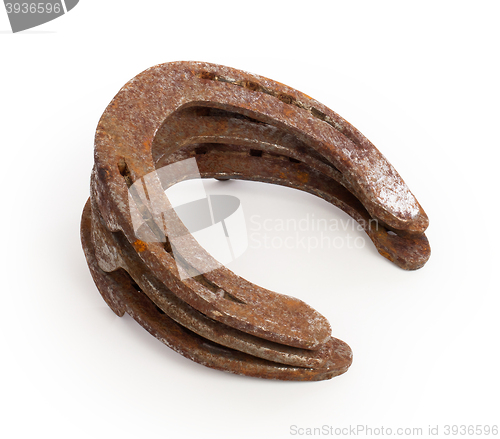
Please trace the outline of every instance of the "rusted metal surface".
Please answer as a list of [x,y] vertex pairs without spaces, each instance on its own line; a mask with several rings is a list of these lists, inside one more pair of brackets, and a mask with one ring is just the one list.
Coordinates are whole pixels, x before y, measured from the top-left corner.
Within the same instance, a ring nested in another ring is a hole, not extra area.
[[[150,332],[179,353],[209,367],[245,375],[288,380],[322,380],[344,373],[352,362],[352,352],[345,343],[332,337],[329,323],[320,313],[298,299],[264,289],[241,278],[222,266],[184,279],[174,259],[171,242],[174,235],[191,236],[166,200],[161,216],[147,201],[139,209],[154,240],[138,239],[131,216],[129,202],[133,183],[153,176],[154,184],[149,188],[148,200],[161,198],[168,187],[190,176],[178,175],[167,184],[154,180],[158,169],[195,157],[201,177],[244,179],[284,185],[312,193],[339,207],[361,224],[381,254],[404,269],[417,269],[424,265],[431,253],[424,231],[428,224],[427,216],[398,173],[366,138],[338,115],[315,100],[293,89],[265,78],[222,66],[193,62],[177,62],[151,67],[126,84],[109,105],[99,122],[95,142],[95,164],[91,181],[91,199],[85,208],[82,220],[82,242],[93,277],[106,302],[120,316],[126,311]],[[189,241],[189,256],[208,264],[213,258],[193,239]],[[158,226],[167,218],[169,229]]]

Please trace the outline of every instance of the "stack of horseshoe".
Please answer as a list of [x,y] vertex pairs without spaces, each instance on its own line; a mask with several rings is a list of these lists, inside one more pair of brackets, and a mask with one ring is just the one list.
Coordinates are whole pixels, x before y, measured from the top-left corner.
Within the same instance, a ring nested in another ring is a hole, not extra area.
[[101,117],[95,136],[95,163],[91,179],[91,196],[84,209],[81,228],[82,243],[92,276],[103,298],[117,315],[129,314],[149,332],[178,353],[205,366],[242,375],[281,380],[325,380],[346,372],[352,361],[352,351],[346,343],[333,337],[328,320],[301,300],[262,288],[238,276],[216,261],[192,236],[177,215],[165,193],[167,188],[181,181],[196,177],[192,164],[196,164],[198,177],[206,178],[251,180],[282,185],[312,193],[339,207],[359,223],[382,255],[403,269],[412,270],[422,267],[430,257],[430,247],[424,232],[428,224],[427,216],[396,170],[359,131],[330,109],[303,93],[266,78],[224,66],[200,62],[175,62],[155,66],[136,76],[119,91]]

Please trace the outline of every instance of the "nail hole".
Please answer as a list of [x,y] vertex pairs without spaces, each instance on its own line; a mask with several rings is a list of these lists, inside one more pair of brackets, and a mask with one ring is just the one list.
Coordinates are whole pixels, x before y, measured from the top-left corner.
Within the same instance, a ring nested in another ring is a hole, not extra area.
[[214,293],[221,295],[224,299],[243,304],[245,303],[236,297],[221,288],[217,285],[206,278],[202,275],[199,275],[191,277],[205,287]]
[[193,276],[192,278],[205,287],[211,291],[215,293],[221,288],[215,284],[207,279],[202,275],[196,275],[198,276]]
[[198,154],[206,154],[208,150],[206,147],[197,147],[199,148],[195,148],[195,153]]
[[290,95],[283,93],[277,93],[276,96],[278,99],[287,104],[294,104],[295,102],[295,98],[294,98]]
[[250,149],[250,156],[261,157],[262,157],[263,151],[260,150]]
[[122,157],[117,164],[120,175],[122,175],[123,176],[128,187],[132,186],[133,182],[132,181],[131,174],[127,164],[124,158]]
[[211,108],[209,107],[197,107],[193,110],[195,114],[195,115],[199,117],[210,116],[211,112]]
[[223,295],[224,299],[229,300],[236,303],[244,304],[246,303],[226,291],[223,291]]
[[130,176],[130,172],[127,164],[124,158],[120,158],[120,159],[117,165],[119,170],[119,172],[123,177],[127,177]]
[[243,84],[244,88],[254,91],[256,91],[260,89],[261,88],[260,85],[254,82],[249,81],[245,81]]
[[300,160],[298,160],[292,157],[288,157],[289,161],[293,163],[300,163]]
[[204,72],[200,72],[197,76],[202,79],[214,80],[216,79],[216,75],[214,73],[210,72],[202,71]]
[[387,230],[388,235],[395,236],[397,236],[397,234],[391,230]]
[[326,119],[326,115],[322,112],[313,107],[312,109],[311,107],[311,112],[313,116],[321,120],[325,121]]
[[166,242],[164,243],[164,247],[166,251],[170,254],[174,253],[173,252],[170,242],[167,236],[166,238]]

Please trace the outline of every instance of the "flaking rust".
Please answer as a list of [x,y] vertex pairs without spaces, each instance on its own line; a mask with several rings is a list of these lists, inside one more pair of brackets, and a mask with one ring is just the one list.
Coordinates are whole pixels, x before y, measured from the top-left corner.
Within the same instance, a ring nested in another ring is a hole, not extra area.
[[[250,283],[219,264],[193,239],[164,197],[164,189],[192,175],[175,174],[166,184],[154,180],[160,169],[194,158],[201,178],[253,180],[287,186],[315,194],[342,209],[361,225],[382,255],[405,270],[422,268],[430,256],[430,247],[424,232],[428,224],[427,216],[396,170],[362,134],[333,111],[306,95],[272,80],[224,66],[198,62],[176,62],[155,66],[138,75],[121,89],[102,115],[95,137],[95,162],[91,180],[91,196],[84,210],[81,228],[82,243],[92,276],[106,303],[120,316],[126,312],[158,339],[187,358],[209,367],[242,375],[281,380],[325,380],[344,373],[352,363],[352,352],[347,344],[333,337],[327,319],[301,300],[271,291]],[[176,262],[172,242],[179,236],[187,237],[186,260],[195,259],[215,269],[200,270],[185,261],[182,270]],[[138,236],[129,203],[136,203],[137,214],[147,227],[147,239]],[[150,179],[147,196],[142,195],[134,183]],[[152,201],[161,199],[165,206],[160,213]]]

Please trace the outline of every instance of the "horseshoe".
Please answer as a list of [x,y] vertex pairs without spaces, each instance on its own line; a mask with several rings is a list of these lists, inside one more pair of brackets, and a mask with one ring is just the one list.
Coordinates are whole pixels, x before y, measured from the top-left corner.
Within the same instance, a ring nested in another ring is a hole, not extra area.
[[155,66],[138,75],[120,90],[101,117],[95,136],[95,162],[91,180],[91,196],[84,210],[81,229],[82,243],[92,276],[104,299],[117,315],[129,314],[151,333],[177,352],[205,366],[249,376],[286,380],[323,380],[345,373],[352,362],[352,352],[347,344],[331,336],[331,328],[325,317],[300,300],[264,289],[237,276],[215,260],[194,238],[179,218],[164,191],[177,182],[192,178],[243,179],[279,184],[307,191],[325,199],[349,214],[362,226],[381,254],[402,268],[410,270],[422,267],[430,257],[430,246],[423,232],[428,224],[427,216],[400,176],[379,151],[358,131],[334,112],[306,95],[277,82],[224,66],[197,62],[177,62]]

